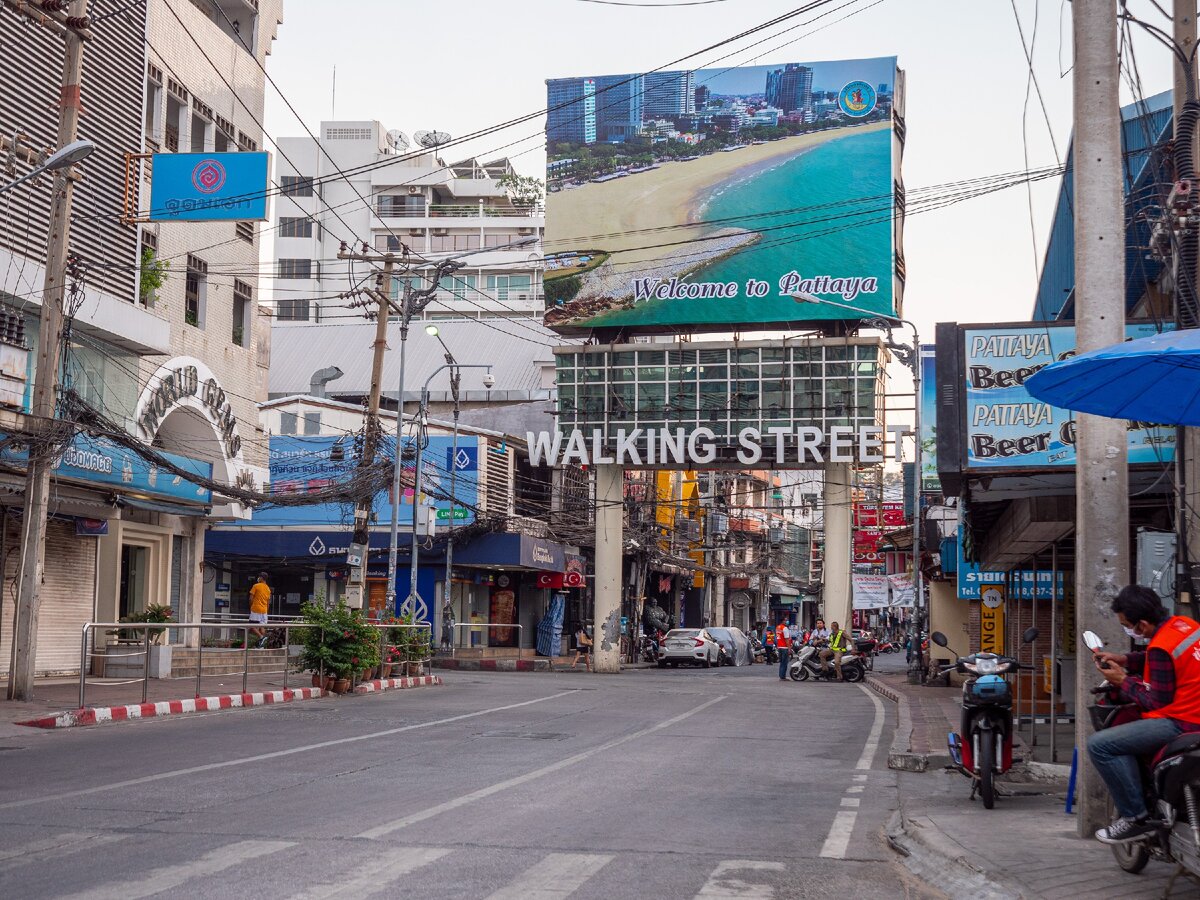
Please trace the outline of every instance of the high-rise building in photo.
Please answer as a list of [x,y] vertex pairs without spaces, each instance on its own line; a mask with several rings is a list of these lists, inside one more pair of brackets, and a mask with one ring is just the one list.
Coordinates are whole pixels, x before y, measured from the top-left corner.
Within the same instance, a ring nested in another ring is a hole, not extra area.
[[547,126],[546,131],[548,143],[593,144],[597,138],[596,97],[596,80],[591,78],[547,79]]
[[691,115],[695,110],[695,73],[691,71],[650,72],[644,76],[644,117],[649,118]]
[[694,95],[694,101],[696,110],[702,109],[708,104],[711,94],[710,88],[704,85],[700,85],[695,88]]
[[643,115],[644,80],[642,75],[625,74],[599,77],[595,78],[595,93],[594,102],[596,139],[602,142],[620,142],[636,136],[640,132]]
[[810,112],[812,105],[812,68],[789,62],[784,68],[769,71],[766,80],[765,99],[769,105],[781,109],[785,114],[797,111]]

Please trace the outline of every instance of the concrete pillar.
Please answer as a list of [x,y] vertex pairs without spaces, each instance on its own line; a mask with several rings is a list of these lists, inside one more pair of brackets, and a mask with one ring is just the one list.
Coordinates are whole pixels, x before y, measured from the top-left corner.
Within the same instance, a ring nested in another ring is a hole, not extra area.
[[824,472],[824,518],[823,605],[826,624],[836,621],[847,630],[851,627],[852,607],[851,573],[852,553],[852,471],[850,463],[827,463]]
[[594,672],[616,674],[620,672],[620,616],[622,591],[623,499],[624,466],[607,464],[595,466],[595,582],[593,615],[594,631]]
[[[1075,58],[1074,81],[1074,144],[1076,345],[1080,353],[1123,342],[1125,318],[1125,243],[1122,152],[1120,135],[1117,9],[1112,0],[1074,0],[1073,11]],[[1097,632],[1109,647],[1124,647],[1128,643],[1109,607],[1112,599],[1129,578],[1127,431],[1125,421],[1081,414],[1076,417],[1077,482],[1076,487],[1076,610],[1079,634],[1088,629]],[[1087,836],[1106,823],[1107,790],[1083,750],[1092,731],[1089,715],[1076,715],[1076,745],[1080,750],[1077,829],[1080,836]],[[1082,712],[1091,703],[1090,689],[1099,681],[1089,653],[1077,651],[1076,709]]]

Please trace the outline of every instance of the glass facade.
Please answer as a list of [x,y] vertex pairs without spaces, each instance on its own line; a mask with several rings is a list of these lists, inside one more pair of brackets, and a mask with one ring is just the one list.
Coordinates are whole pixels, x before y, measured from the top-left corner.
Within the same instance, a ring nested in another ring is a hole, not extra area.
[[559,431],[603,429],[608,441],[614,441],[618,430],[707,427],[726,445],[735,445],[740,430],[754,427],[769,441],[768,429],[814,426],[826,434],[832,426],[884,426],[884,347],[875,339],[814,339],[798,343],[764,342],[738,343],[561,347],[555,349]]

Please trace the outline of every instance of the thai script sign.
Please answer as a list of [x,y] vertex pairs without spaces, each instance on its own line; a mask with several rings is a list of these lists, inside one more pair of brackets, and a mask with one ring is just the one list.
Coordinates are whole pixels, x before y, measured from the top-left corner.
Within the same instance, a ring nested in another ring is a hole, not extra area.
[[265,220],[268,177],[268,154],[264,152],[234,152],[230,153],[153,153],[149,220],[154,221],[224,221]]

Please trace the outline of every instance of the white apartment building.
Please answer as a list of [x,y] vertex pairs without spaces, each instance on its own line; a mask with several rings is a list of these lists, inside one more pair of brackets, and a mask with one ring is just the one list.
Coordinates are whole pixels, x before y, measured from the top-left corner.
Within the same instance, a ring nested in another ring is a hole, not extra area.
[[[275,298],[278,324],[317,323],[346,315],[345,300],[336,297],[350,286],[351,266],[337,258],[342,241],[358,249],[364,241],[377,251],[409,249],[414,288],[424,288],[433,263],[451,256],[461,258],[465,267],[439,285],[438,296],[424,309],[424,319],[540,317],[544,311],[541,274],[544,213],[540,205],[517,205],[500,181],[515,172],[507,158],[484,162],[474,159],[447,164],[436,148],[424,149],[404,134],[375,121],[322,121],[317,142],[310,137],[281,138],[275,164],[281,195],[275,205]],[[361,262],[352,269],[355,280],[370,271]],[[398,277],[391,289],[398,292],[402,281]]]
[[[271,320],[258,314],[259,222],[146,222],[153,173],[148,160],[127,169],[126,154],[258,150],[263,143],[264,65],[282,17],[282,0],[146,0],[103,22],[103,37],[85,46],[79,133],[98,148],[80,167],[69,244],[83,266],[82,291],[67,350],[65,384],[132,436],[186,462],[221,483],[261,490],[268,476],[268,443],[259,423],[258,403],[266,398]],[[219,491],[199,490],[104,436],[80,433],[54,464],[55,502],[47,534],[47,559],[38,626],[37,674],[79,672],[81,624],[114,620],[157,604],[170,605],[178,621],[194,621],[201,610],[205,534],[212,521],[243,518],[248,512]],[[0,353],[3,359],[0,426],[17,429],[29,408],[50,207],[50,180],[43,177],[5,195],[0,213]],[[54,147],[63,56],[61,37],[22,22],[10,6],[0,4],[0,32],[22,35],[13,53],[0,54],[0,134],[23,133],[23,144],[36,151]],[[1,573],[9,586],[16,575],[19,513],[23,498],[21,457],[0,470],[0,545],[9,547]],[[8,668],[10,628],[0,629],[0,675]],[[146,291],[143,273],[166,262],[158,289]]]

